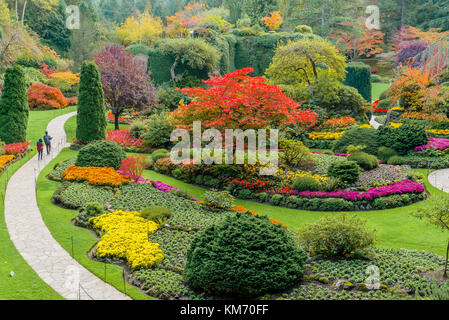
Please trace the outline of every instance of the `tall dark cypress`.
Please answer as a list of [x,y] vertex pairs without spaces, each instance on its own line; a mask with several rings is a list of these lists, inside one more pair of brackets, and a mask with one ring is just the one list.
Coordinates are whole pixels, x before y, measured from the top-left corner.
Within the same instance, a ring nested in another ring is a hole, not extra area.
[[26,132],[28,121],[29,106],[28,105],[27,90],[24,70],[18,65],[7,68],[4,80],[4,86],[2,90],[2,95],[0,99],[0,140],[6,143],[26,142]]
[[100,74],[97,66],[94,62],[84,61],[82,65],[80,79],[78,101],[78,111],[77,120],[76,137],[79,141],[88,142],[95,140],[101,140],[106,138],[106,126],[107,126],[103,92]]

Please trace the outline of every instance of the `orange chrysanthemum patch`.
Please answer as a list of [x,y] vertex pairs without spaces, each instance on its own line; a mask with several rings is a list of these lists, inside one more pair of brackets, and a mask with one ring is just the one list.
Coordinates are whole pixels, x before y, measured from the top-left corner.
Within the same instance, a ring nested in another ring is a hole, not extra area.
[[[261,216],[261,215],[257,213],[257,212],[253,210],[249,210],[244,207],[240,205],[237,205],[232,208],[233,211],[238,212],[249,212],[253,215]],[[279,221],[276,220],[272,218],[269,218],[269,220],[273,223],[281,225],[283,227],[287,228],[287,226]]]
[[74,165],[70,165],[68,169],[63,172],[63,180],[74,181],[86,181],[90,184],[95,185],[105,185],[118,186],[122,184],[127,183],[130,181],[129,177],[122,176],[122,175],[112,168],[108,167],[79,167]]
[[3,155],[1,156],[0,157],[0,169],[15,158],[15,155]]

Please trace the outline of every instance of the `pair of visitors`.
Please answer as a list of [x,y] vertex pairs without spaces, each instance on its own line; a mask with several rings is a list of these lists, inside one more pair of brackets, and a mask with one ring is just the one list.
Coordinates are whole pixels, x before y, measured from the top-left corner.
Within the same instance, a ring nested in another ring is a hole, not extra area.
[[51,151],[51,142],[52,138],[48,133],[48,131],[46,131],[42,142],[42,139],[39,139],[38,143],[37,141],[38,160],[42,160],[43,158],[43,142],[45,143],[47,152],[47,155],[49,155]]

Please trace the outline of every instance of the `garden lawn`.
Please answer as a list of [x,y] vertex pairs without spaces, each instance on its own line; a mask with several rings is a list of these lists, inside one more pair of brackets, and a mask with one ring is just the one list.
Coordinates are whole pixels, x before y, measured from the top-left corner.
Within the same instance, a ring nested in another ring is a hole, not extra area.
[[[76,135],[76,122],[77,117],[75,116],[66,121],[64,127],[67,137],[67,142],[72,142],[73,139]],[[115,128],[114,124],[108,122],[107,125],[107,130],[114,130]],[[129,125],[125,124],[119,124],[119,129],[124,129],[129,127]]]
[[[78,211],[66,209],[62,208],[51,203],[51,198],[56,189],[62,184],[59,182],[48,180],[46,177],[57,163],[61,162],[69,158],[76,157],[77,152],[66,148],[61,151],[61,153],[46,166],[39,176],[37,183],[37,201],[44,221],[52,235],[67,252],[72,253],[72,236],[74,240],[73,245],[74,258],[82,265],[98,277],[110,284],[122,292],[124,292],[124,283],[122,275],[122,268],[116,265],[102,263],[89,259],[86,254],[98,240],[90,231],[84,228],[74,226],[70,221],[77,216]],[[151,299],[151,298],[126,282],[126,294],[135,299]],[[105,277],[105,267],[106,269],[106,280]]]
[[[4,204],[3,200],[6,183],[15,171],[16,171],[36,153],[34,146],[37,140],[44,135],[45,130],[50,120],[56,117],[76,110],[76,106],[63,109],[46,111],[30,111],[27,132],[27,138],[30,143],[31,148],[33,148],[32,152],[24,158],[10,166],[5,173],[0,176],[0,198],[1,196],[0,206],[0,300],[30,300],[43,299],[47,300],[62,299],[62,297],[41,279],[19,254],[11,240],[10,240],[4,217]],[[34,190],[24,190],[24,192],[34,192]],[[14,276],[10,276],[11,271],[14,271]]]
[[[350,212],[348,214],[354,214],[367,219],[369,227],[376,229],[377,241],[377,246],[384,248],[399,248],[423,250],[433,252],[444,256],[449,233],[430,225],[425,222],[411,216],[410,213],[416,208],[429,205],[433,198],[437,196],[448,196],[445,193],[431,186],[426,179],[425,183],[427,190],[431,193],[431,197],[427,200],[408,206],[399,208],[376,211]],[[242,205],[246,208],[275,219],[287,225],[291,230],[296,231],[304,224],[313,222],[327,214],[336,214],[332,212],[307,211],[273,206],[250,201],[236,199],[236,205]],[[146,170],[144,176],[146,179],[159,180],[171,185],[190,192],[193,197],[200,199],[204,199],[203,194],[206,189],[188,184],[173,178],[151,171]],[[418,168],[417,172],[421,172],[427,176],[427,170]]]
[[372,100],[374,101],[378,100],[381,94],[390,87],[390,84],[388,83],[372,83]]

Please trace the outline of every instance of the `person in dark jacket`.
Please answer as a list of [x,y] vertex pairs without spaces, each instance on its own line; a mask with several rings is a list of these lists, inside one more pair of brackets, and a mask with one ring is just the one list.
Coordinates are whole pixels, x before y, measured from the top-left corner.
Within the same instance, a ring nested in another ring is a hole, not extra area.
[[52,138],[49,134],[48,136],[48,131],[46,131],[44,136],[43,138],[46,146],[47,154],[47,155],[50,154],[51,148],[51,142]]
[[43,144],[42,139],[39,139],[39,141],[37,143],[38,156],[38,160],[42,160],[43,158]]

